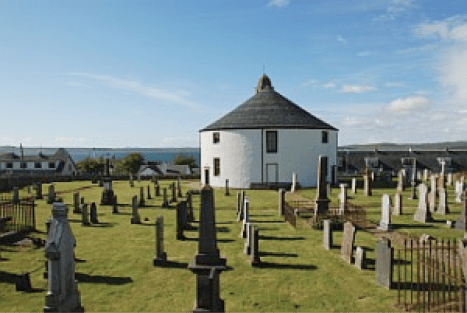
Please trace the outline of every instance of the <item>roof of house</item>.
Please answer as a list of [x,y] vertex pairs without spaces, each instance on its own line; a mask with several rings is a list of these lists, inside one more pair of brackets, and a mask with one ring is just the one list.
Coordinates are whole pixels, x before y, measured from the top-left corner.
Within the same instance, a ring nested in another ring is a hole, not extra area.
[[[47,162],[64,161],[68,159],[72,161],[72,160],[67,151],[63,148],[59,148],[54,154],[50,155],[45,155],[41,153],[37,155],[24,155],[22,159],[23,162]],[[14,153],[6,153],[0,155],[0,162],[6,162],[21,161],[21,156]]]
[[263,74],[259,80],[256,89],[256,94],[235,109],[208,126],[200,130],[200,132],[204,131],[228,129],[250,129],[273,128],[288,128],[336,130],[333,126],[317,118],[291,101],[275,91],[268,76]]

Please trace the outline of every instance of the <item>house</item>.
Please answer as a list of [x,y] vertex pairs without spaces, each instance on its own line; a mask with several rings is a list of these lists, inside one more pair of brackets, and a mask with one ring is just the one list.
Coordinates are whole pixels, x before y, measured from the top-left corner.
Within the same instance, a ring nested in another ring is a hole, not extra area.
[[225,186],[225,181],[229,178],[229,185],[234,188],[248,188],[252,187],[291,184],[294,172],[297,176],[297,182],[303,187],[315,187],[317,183],[317,175],[318,159],[320,155],[328,156],[327,173],[328,182],[335,182],[336,173],[338,130],[332,126],[312,115],[274,90],[269,78],[263,74],[258,82],[255,94],[249,99],[235,109],[208,126],[200,130],[201,162],[200,166],[202,173],[201,178],[203,185],[205,181],[204,173],[206,168],[210,168],[209,175],[210,185],[217,187]]
[[59,148],[53,155],[45,155],[41,153],[38,155],[18,155],[14,153],[8,153],[0,155],[0,173],[5,175],[27,175],[31,176],[40,175],[68,175],[75,176],[78,172],[76,165],[71,157],[65,149]]

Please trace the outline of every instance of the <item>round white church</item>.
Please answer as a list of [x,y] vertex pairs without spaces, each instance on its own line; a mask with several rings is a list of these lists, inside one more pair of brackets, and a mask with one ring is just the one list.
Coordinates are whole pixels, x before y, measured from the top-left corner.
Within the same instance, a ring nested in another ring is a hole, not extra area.
[[230,187],[247,189],[251,188],[272,187],[291,185],[294,172],[297,176],[297,183],[302,187],[317,187],[317,175],[318,159],[320,155],[328,156],[327,173],[327,181],[335,183],[337,152],[338,130],[332,126],[312,115],[275,91],[269,78],[264,73],[258,82],[255,95],[235,109],[200,131],[201,165],[202,172],[201,179],[205,184],[204,169],[209,168],[209,182],[212,187],[223,187],[228,178]]

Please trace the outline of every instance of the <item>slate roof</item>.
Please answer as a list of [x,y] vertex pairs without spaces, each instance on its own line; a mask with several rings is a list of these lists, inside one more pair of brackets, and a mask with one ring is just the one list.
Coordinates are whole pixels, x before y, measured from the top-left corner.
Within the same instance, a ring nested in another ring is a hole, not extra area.
[[[64,161],[71,158],[64,148],[58,148],[54,154],[50,155],[45,155],[41,153],[38,155],[24,155],[23,162],[45,162]],[[0,162],[8,162],[19,161],[21,160],[21,156],[14,153],[6,153],[0,155]]]
[[263,75],[259,80],[255,95],[235,109],[208,126],[200,130],[200,132],[204,131],[228,129],[250,129],[273,128],[286,128],[338,130],[329,124],[317,118],[291,101],[275,91],[271,84],[269,77]]

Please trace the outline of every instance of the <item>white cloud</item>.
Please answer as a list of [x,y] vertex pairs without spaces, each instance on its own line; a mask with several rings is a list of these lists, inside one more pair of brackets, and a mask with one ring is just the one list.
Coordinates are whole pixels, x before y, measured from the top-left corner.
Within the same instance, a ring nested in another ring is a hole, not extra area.
[[388,108],[387,108],[390,112],[404,114],[419,111],[423,111],[430,107],[431,101],[427,98],[423,96],[410,96],[412,97],[400,98],[396,99],[388,103]]
[[381,21],[393,20],[397,17],[403,12],[412,7],[413,7],[413,2],[416,0],[391,0],[389,5],[386,9],[385,13],[378,16],[378,17],[374,18],[374,20]]
[[185,97],[186,92],[171,92],[157,87],[144,85],[142,82],[135,80],[124,80],[113,77],[109,75],[100,75],[85,73],[71,73],[68,75],[83,77],[92,80],[98,81],[108,86],[126,91],[130,91],[147,97],[159,100],[166,101],[191,109],[195,109],[199,108],[199,104]]
[[345,45],[345,43],[346,45],[348,41],[342,37],[343,36],[339,34],[337,37],[337,41],[340,43]]
[[467,43],[467,24],[463,24],[465,25],[461,25],[454,28],[452,30],[450,33],[450,37],[455,40],[462,41],[466,41]]
[[436,36],[445,39],[447,38],[449,33],[449,29],[448,25],[446,21],[437,21],[439,22],[429,23],[424,23],[417,26],[414,31],[416,35],[420,36],[421,37],[431,37]]
[[343,85],[340,90],[343,93],[364,93],[373,91],[376,89],[371,85]]
[[290,0],[270,0],[268,4],[269,7],[273,6],[278,7],[285,7],[289,5],[290,4]]

